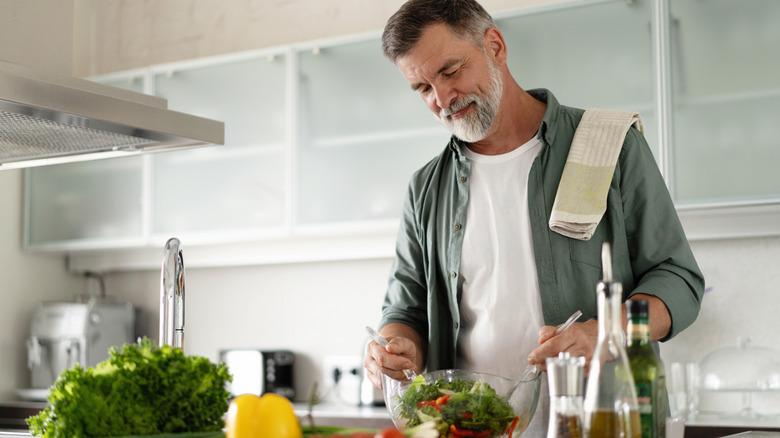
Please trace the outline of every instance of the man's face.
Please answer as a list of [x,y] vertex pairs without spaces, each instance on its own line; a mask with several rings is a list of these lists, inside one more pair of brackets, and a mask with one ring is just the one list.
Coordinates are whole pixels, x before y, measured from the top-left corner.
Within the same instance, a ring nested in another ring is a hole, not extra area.
[[468,42],[453,36],[444,24],[436,24],[427,27],[411,52],[398,60],[397,64],[413,89],[422,96],[427,105],[444,126],[461,139],[468,142],[477,142],[487,137],[497,114],[503,89],[500,69],[487,57],[486,53]]

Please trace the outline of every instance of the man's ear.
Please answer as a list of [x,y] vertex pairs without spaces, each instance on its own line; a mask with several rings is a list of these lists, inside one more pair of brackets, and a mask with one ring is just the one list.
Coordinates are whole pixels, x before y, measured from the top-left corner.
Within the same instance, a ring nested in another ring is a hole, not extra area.
[[484,46],[489,57],[492,58],[496,65],[505,65],[507,58],[507,48],[502,34],[497,28],[493,27],[488,29],[485,33],[484,38]]

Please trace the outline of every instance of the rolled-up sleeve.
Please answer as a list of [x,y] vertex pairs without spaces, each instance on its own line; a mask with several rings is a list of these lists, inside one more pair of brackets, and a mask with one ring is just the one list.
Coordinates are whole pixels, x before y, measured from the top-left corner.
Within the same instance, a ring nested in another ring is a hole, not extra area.
[[621,157],[622,188],[621,188],[628,249],[636,286],[629,294],[641,293],[655,296],[662,300],[668,309],[672,320],[672,326],[669,334],[664,340],[670,339],[692,324],[698,316],[704,291],[704,279],[692,252],[668,190],[646,142],[638,131],[630,129]]

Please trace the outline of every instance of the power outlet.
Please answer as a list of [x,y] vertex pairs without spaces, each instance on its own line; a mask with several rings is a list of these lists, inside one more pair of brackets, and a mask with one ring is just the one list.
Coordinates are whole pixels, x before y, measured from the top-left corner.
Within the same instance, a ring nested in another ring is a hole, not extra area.
[[357,405],[360,403],[360,389],[363,372],[362,358],[360,356],[344,355],[325,356],[323,363],[323,376],[324,390],[329,394],[333,394],[333,399],[347,403]]

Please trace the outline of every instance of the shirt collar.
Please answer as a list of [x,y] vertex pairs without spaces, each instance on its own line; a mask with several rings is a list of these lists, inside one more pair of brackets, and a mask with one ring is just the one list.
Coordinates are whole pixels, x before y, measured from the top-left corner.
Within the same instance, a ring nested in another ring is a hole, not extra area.
[[447,147],[452,151],[454,155],[456,160],[461,161],[466,160],[465,156],[461,150],[466,147],[464,143],[454,135],[451,135],[450,141]]
[[556,126],[558,117],[560,112],[560,105],[556,98],[548,89],[531,89],[527,91],[532,97],[547,104],[547,106],[545,114],[538,130],[538,138],[549,145],[553,145],[556,133],[555,129],[550,129],[551,126]]

